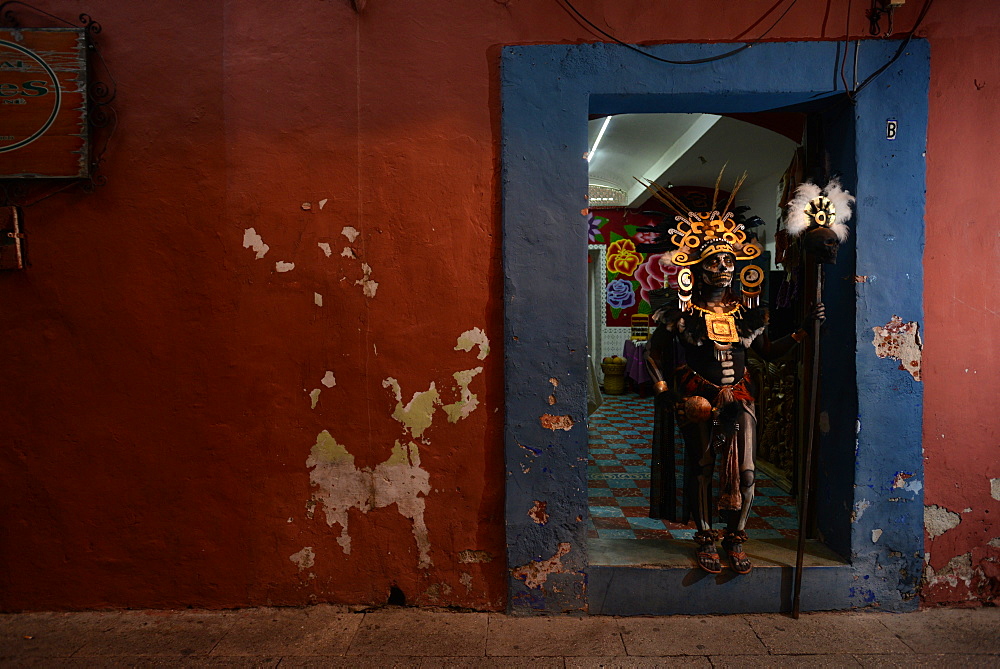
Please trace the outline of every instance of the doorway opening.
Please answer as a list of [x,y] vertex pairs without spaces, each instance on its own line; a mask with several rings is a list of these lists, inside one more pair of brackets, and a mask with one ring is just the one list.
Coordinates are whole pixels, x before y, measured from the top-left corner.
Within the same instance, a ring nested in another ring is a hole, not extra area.
[[[922,320],[922,244],[929,52],[926,42],[914,39],[905,44],[877,39],[856,45],[859,79],[878,72],[877,82],[849,101],[833,73],[845,53],[840,42],[760,43],[736,56],[689,67],[667,66],[616,44],[509,46],[502,53],[500,115],[505,387],[506,539],[511,611],[523,613],[580,611],[619,615],[787,611],[793,574],[791,568],[755,569],[746,576],[705,578],[686,570],[646,564],[596,565],[587,546],[588,385],[595,377],[588,364],[588,223],[587,116],[653,113],[752,114],[762,112],[800,112],[838,140],[824,143],[832,171],[841,173],[845,187],[858,196],[855,221],[839,262],[826,273],[827,339],[838,342],[822,352],[819,475],[815,487],[817,536],[850,562],[807,566],[803,576],[802,611],[872,606],[889,611],[914,610],[922,566],[922,388],[892,362],[876,356],[872,344],[873,331],[894,317]],[[724,44],[672,44],[643,47],[659,58],[688,61],[716,54]],[[886,118],[897,131],[887,140]],[[544,503],[547,516],[532,513]]]
[[[659,261],[661,254],[640,250],[656,236],[643,229],[656,224],[665,209],[639,181],[653,182],[667,188],[692,211],[708,211],[714,198],[725,202],[734,181],[746,173],[732,207],[738,219],[765,250],[753,263],[764,268],[763,300],[769,307],[772,341],[795,331],[807,312],[806,270],[794,245],[789,253],[787,236],[781,232],[784,206],[806,176],[822,181],[831,159],[823,144],[822,116],[809,123],[806,112],[784,111],[741,114],[667,113],[600,115],[589,119],[588,305],[589,371],[599,382],[588,386],[588,508],[587,543],[590,564],[693,568],[694,522],[672,522],[664,508],[681,501],[659,499],[654,438],[653,383],[643,359],[654,324],[649,322],[657,289],[672,283]],[[802,377],[813,350],[797,346],[776,361],[752,358],[747,362],[756,392],[757,441],[756,490],[746,530],[751,540],[746,549],[757,567],[794,565],[799,522],[808,400]],[[826,564],[844,561],[821,542],[807,543],[807,561]],[[667,438],[676,447],[673,490],[681,491],[684,453],[680,433]],[[815,511],[809,529],[816,536]]]

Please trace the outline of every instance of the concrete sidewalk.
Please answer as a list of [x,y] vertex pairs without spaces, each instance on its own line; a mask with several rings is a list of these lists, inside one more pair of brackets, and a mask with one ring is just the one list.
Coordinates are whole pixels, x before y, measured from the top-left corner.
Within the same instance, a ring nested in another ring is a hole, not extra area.
[[741,666],[1000,667],[1000,608],[942,609],[899,615],[879,613],[806,613],[798,620],[775,614],[652,617],[516,618],[504,615],[390,607],[362,612],[323,605],[305,608],[265,608],[230,611],[149,611],[9,614],[0,616],[0,667],[119,667],[194,666],[284,667],[736,667]]

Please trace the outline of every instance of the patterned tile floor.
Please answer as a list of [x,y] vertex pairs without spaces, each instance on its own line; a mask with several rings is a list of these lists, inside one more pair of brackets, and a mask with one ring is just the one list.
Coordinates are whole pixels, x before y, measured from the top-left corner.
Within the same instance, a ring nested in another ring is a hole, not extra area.
[[[679,524],[648,517],[649,503],[649,465],[653,425],[652,398],[629,393],[622,395],[605,395],[602,405],[589,420],[589,458],[588,467],[590,520],[588,524],[588,536],[592,538],[647,539],[691,539],[695,531],[693,524]],[[795,500],[759,471],[753,507],[747,523],[747,531],[751,538],[764,539],[797,536],[798,521]]]

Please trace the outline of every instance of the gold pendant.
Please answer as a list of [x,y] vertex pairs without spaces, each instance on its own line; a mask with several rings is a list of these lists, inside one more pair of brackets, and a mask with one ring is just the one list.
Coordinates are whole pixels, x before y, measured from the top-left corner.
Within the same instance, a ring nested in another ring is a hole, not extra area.
[[725,314],[705,313],[704,315],[708,336],[713,342],[734,343],[739,341],[735,319],[732,314]]

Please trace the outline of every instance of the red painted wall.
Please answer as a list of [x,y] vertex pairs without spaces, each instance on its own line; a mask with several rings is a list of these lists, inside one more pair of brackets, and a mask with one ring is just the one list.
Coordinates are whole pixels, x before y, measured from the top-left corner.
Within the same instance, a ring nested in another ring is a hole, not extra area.
[[[99,41],[118,82],[119,126],[103,169],[109,183],[92,194],[62,193],[26,209],[33,267],[1,276],[0,335],[6,343],[0,399],[3,540],[0,544],[0,610],[114,607],[235,606],[312,602],[383,603],[396,584],[411,602],[499,610],[506,605],[503,521],[501,286],[498,196],[498,56],[503,44],[595,41],[559,2],[369,1],[359,16],[347,0],[208,4],[186,0],[170,5],[54,0],[44,8],[69,19],[85,10],[104,25]],[[990,230],[998,139],[984,120],[996,117],[1000,61],[988,46],[1000,23],[992,1],[976,0],[956,7],[933,6],[922,30],[932,43],[926,266],[925,433],[927,502],[960,513],[961,523],[927,542],[936,574],[953,558],[970,552],[971,570],[995,568],[998,502],[990,496],[989,478],[998,476],[998,420],[988,382],[997,374],[997,236]],[[577,8],[626,41],[716,41],[758,35],[773,18],[754,24],[771,4],[704,0],[685,12],[658,3],[577,1]],[[768,36],[779,40],[841,38],[848,18],[841,3],[801,0]],[[964,601],[992,583],[974,572],[969,582],[932,581],[925,593],[929,603]],[[350,553],[340,523],[327,524],[324,490],[340,498]],[[460,347],[461,334],[483,330],[493,348]],[[270,248],[262,259],[242,242],[251,227]],[[920,4],[912,0],[895,17],[899,29],[911,26]],[[867,24],[857,6],[850,21],[852,35],[866,35]],[[479,368],[466,382],[466,417],[460,415],[463,384],[453,374]],[[365,277],[379,284],[371,298],[363,293]],[[348,225],[361,233],[353,242],[341,233]],[[336,385],[320,383],[329,370]]]

